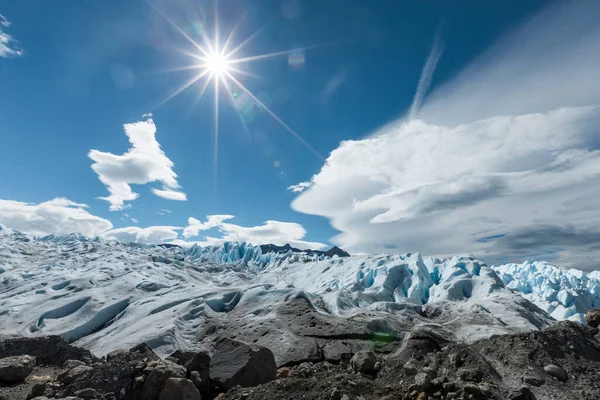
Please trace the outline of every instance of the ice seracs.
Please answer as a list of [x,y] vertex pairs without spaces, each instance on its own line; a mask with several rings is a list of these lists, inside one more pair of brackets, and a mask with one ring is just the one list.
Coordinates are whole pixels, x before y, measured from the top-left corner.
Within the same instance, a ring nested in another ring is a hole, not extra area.
[[312,333],[293,328],[295,315],[286,310],[294,299],[307,299],[309,308],[343,332],[353,327],[358,333],[342,333],[340,336],[361,337],[363,327],[371,332],[400,337],[412,329],[428,329],[456,340],[471,341],[497,334],[535,330],[551,325],[559,318],[581,319],[588,308],[599,306],[600,286],[597,275],[562,269],[543,263],[511,264],[491,267],[470,255],[441,259],[423,257],[419,254],[331,256],[323,253],[298,252],[292,249],[258,246],[247,243],[227,243],[203,247],[154,246],[119,242],[73,234],[34,238],[2,227],[0,231],[0,324],[4,334],[33,336],[56,334],[99,355],[145,342],[163,356],[176,349],[194,349],[222,330],[239,332],[239,339],[269,341],[285,337],[284,349],[297,343],[313,343]]

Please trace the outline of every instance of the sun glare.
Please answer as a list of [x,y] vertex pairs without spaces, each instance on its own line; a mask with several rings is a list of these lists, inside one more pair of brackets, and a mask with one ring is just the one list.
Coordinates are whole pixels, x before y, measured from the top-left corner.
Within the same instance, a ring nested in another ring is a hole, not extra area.
[[206,56],[206,61],[205,68],[210,71],[213,75],[222,76],[227,72],[229,68],[228,61],[224,55],[216,53],[214,54],[210,54],[207,58]]
[[[193,64],[172,69],[171,71],[197,71],[197,73],[158,104],[159,107],[203,79],[196,101],[196,105],[204,95],[211,83],[214,89],[214,163],[215,183],[216,185],[219,133],[219,97],[221,91],[226,91],[232,103],[236,107],[234,96],[244,93],[258,107],[269,115],[306,148],[318,158],[324,160],[322,156],[305,140],[268,107],[238,79],[240,75],[255,77],[257,76],[244,70],[243,66],[253,61],[262,60],[283,56],[290,56],[308,48],[298,48],[270,53],[240,57],[239,54],[247,44],[255,38],[262,29],[247,37],[231,50],[230,45],[234,34],[239,25],[239,19],[233,26],[223,44],[219,40],[219,24],[215,19],[213,39],[211,40],[203,23],[199,21],[194,21],[193,25],[198,36],[197,41],[158,8],[154,6],[157,12],[193,46],[189,49],[176,49],[193,60]],[[242,122],[247,130],[239,109],[236,108]]]

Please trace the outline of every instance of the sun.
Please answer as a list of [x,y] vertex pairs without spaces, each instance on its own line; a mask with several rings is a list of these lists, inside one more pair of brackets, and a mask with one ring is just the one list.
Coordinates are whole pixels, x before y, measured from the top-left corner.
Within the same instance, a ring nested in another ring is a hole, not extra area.
[[221,77],[225,75],[230,69],[229,61],[225,55],[217,53],[213,53],[206,57],[206,59],[204,67],[212,74]]
[[[192,45],[189,49],[175,48],[180,53],[187,56],[192,60],[192,64],[172,69],[169,71],[197,71],[192,77],[164,99],[158,103],[157,107],[161,106],[198,82],[203,80],[200,86],[195,105],[200,101],[210,85],[214,87],[214,162],[215,184],[217,175],[219,136],[219,114],[220,94],[223,90],[230,99],[235,108],[237,106],[234,97],[243,92],[259,108],[268,114],[309,151],[320,160],[324,160],[323,156],[264,103],[241,82],[240,75],[258,77],[242,68],[250,62],[284,56],[289,56],[320,45],[242,57],[240,54],[246,45],[258,35],[262,28],[244,39],[236,47],[231,46],[234,33],[239,26],[240,20],[236,21],[224,41],[220,41],[218,21],[215,16],[214,33],[211,38],[201,20],[194,20],[195,34],[189,33],[177,24],[155,5],[151,3],[154,9],[180,34]],[[241,122],[245,124],[238,108],[236,108]],[[198,36],[195,40],[191,35]]]

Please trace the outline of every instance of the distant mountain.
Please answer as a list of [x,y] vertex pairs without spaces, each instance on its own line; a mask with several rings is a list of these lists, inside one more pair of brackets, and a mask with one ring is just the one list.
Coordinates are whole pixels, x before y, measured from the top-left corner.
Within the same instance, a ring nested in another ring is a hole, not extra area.
[[303,253],[311,255],[315,254],[320,256],[323,255],[329,257],[336,255],[340,257],[350,257],[350,254],[336,246],[326,251],[314,250],[309,249],[303,250],[292,247],[289,243],[283,246],[279,246],[272,244],[268,244],[264,245],[260,245],[261,250],[263,254],[270,253],[286,253],[290,251],[297,253]]

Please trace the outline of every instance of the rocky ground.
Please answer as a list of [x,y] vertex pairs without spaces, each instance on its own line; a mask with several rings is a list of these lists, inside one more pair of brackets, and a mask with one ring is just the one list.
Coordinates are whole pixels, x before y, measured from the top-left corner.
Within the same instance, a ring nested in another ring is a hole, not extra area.
[[57,336],[33,338],[5,338],[0,341],[0,399],[15,400],[28,399],[177,400],[217,399],[221,400],[248,399],[364,400],[379,399],[508,399],[512,400],[555,399],[600,399],[600,312],[593,311],[588,314],[588,326],[566,321],[540,331],[511,335],[496,336],[470,344],[450,342],[425,330],[412,331],[393,352],[373,340],[372,350],[343,353],[335,360],[327,360],[323,352],[314,354],[314,360],[278,365],[272,352],[268,348],[224,337],[210,344],[211,352],[176,352],[162,361],[145,343],[128,350],[119,350],[99,359],[88,351],[68,344]]

